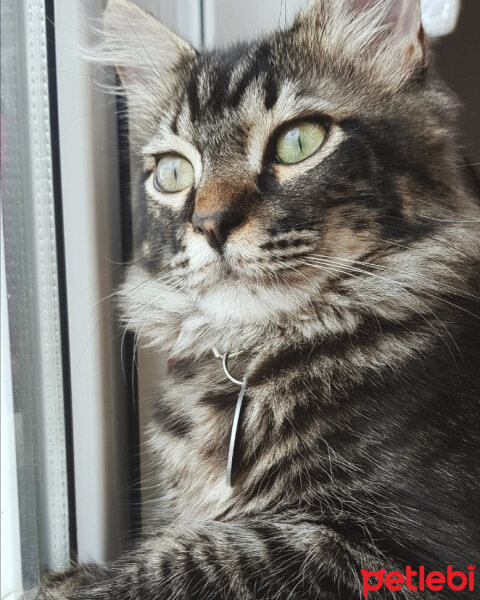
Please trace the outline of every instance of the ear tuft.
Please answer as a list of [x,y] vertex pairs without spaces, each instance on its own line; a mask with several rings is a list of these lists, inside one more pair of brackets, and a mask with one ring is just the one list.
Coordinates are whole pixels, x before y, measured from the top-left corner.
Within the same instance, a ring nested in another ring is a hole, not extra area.
[[384,45],[386,51],[389,46],[396,51],[398,59],[406,68],[414,69],[425,62],[426,49],[421,17],[420,0],[369,0],[353,0],[353,5],[356,10],[371,10],[374,16],[380,17],[381,29],[376,37],[372,39],[372,43],[377,43],[379,48]]
[[[177,84],[180,70],[185,77],[185,70],[190,68],[196,55],[195,49],[152,16],[129,0],[109,0],[105,9],[100,43],[88,52],[88,58],[94,62],[115,67],[121,81],[121,89],[116,91],[123,92],[127,99],[130,128],[134,142],[143,143],[155,130],[157,116],[175,96],[179,88]],[[184,65],[183,71],[179,66]]]
[[322,40],[322,49],[333,55],[342,56],[350,63],[361,68],[362,64],[381,86],[397,89],[408,82],[416,72],[426,66],[426,42],[421,20],[420,0],[312,0],[301,17],[304,27],[316,27],[317,37]]
[[156,19],[129,0],[109,0],[104,12],[103,24],[105,49],[110,55],[110,59],[116,68],[126,89],[138,81],[151,78],[155,73],[161,77],[175,66],[183,57],[194,56],[195,51],[188,43],[175,34]]

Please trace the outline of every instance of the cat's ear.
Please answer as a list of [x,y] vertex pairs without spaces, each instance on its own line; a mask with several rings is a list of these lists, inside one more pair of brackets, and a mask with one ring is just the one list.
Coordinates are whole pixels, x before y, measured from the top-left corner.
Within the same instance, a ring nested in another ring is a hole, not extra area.
[[156,19],[129,0],[108,0],[103,19],[103,40],[99,48],[100,61],[115,66],[128,101],[130,120],[139,121],[138,126],[143,126],[145,120],[151,118],[154,108],[158,109],[174,92],[180,64],[188,64],[196,55],[195,49]]
[[379,47],[384,45],[393,49],[399,60],[405,68],[413,70],[425,64],[426,56],[425,36],[422,25],[420,0],[353,0],[352,5],[353,9],[359,12],[370,11],[377,27],[380,25],[378,33],[372,37],[371,43]]
[[334,54],[341,54],[354,63],[368,63],[371,73],[376,75],[384,84],[400,87],[426,66],[426,42],[421,19],[420,0],[311,0],[302,18],[304,23],[316,27],[318,36],[323,39],[323,45]]

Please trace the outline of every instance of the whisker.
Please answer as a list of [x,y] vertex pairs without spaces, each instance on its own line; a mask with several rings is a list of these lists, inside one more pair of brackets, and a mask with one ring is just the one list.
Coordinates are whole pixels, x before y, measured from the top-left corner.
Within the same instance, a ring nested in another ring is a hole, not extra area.
[[[405,301],[404,306],[408,307],[416,314],[422,318],[437,334],[442,340],[449,351],[453,359],[456,363],[455,357],[449,345],[443,336],[433,324],[423,315],[413,307]],[[426,306],[426,304],[420,301],[423,306],[427,309],[427,312],[431,313],[434,318],[440,323],[445,330],[448,336],[452,341],[461,356],[462,356],[459,348],[452,336],[444,324],[433,311]],[[352,272],[351,275],[353,277],[358,278],[361,276]],[[394,295],[395,300],[399,301],[400,299],[398,295]],[[335,271],[335,267],[331,267]],[[341,271],[342,273],[346,273],[345,271]],[[325,270],[324,268],[321,270]]]
[[[427,311],[435,318],[445,331],[448,336],[451,340],[459,354],[461,358],[462,355],[457,343],[443,322],[433,310],[424,302],[419,298],[413,294],[411,290],[406,290],[403,284],[392,279],[382,277],[382,279],[392,284],[392,283],[398,285],[409,297],[413,297],[425,307]],[[347,265],[342,267],[354,273],[363,273],[361,274],[376,276],[368,271]],[[433,324],[427,321],[441,338],[444,342],[449,350],[454,360],[456,360],[449,346],[445,341],[443,337],[433,325]],[[409,304],[404,305],[412,310],[421,317],[425,319],[424,315],[418,312],[413,305]],[[329,264],[335,269],[335,262],[326,262]],[[393,297],[397,300],[399,299],[396,293]],[[443,300],[442,298],[438,298],[435,296],[431,296],[438,300]]]
[[[419,280],[431,284],[435,287],[443,286],[447,292],[447,290],[457,294],[460,296],[469,298],[480,301],[479,297],[464,290],[455,287],[445,282],[440,282],[427,277],[423,274],[418,272],[412,273],[397,269],[399,268],[384,265],[380,265],[376,263],[366,262],[354,259],[349,259],[327,255],[315,254],[310,254],[311,257],[328,260],[329,259],[353,264],[354,265],[363,265],[390,272],[411,278],[412,282],[415,283]],[[451,274],[458,278],[458,274],[454,272],[451,268],[437,261],[432,261],[439,265],[446,268]]]
[[434,221],[446,223],[461,224],[480,224],[480,219],[474,220],[476,219],[470,220],[464,220],[456,219],[458,220],[446,219],[441,219],[420,214],[418,216],[422,218]]

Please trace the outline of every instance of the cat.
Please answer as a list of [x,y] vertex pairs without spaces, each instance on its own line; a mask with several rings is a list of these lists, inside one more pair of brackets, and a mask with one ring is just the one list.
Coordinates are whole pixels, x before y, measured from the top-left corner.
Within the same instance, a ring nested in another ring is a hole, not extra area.
[[[170,350],[170,371],[153,403],[148,435],[160,481],[158,530],[111,566],[74,565],[68,572],[51,576],[39,596],[44,599],[346,600],[360,597],[391,598],[390,588],[364,571],[419,569],[446,571],[448,564],[463,572],[480,556],[480,401],[480,205],[466,182],[456,130],[457,101],[436,75],[417,0],[312,0],[290,26],[251,43],[200,53],[130,1],[110,0],[105,11],[105,39],[98,51],[103,61],[116,67],[128,104],[132,150],[141,163],[135,209],[137,249],[118,295],[124,322],[145,344]],[[403,584],[397,597],[446,598],[474,597],[468,589],[454,591],[445,584],[436,591],[412,592]]]

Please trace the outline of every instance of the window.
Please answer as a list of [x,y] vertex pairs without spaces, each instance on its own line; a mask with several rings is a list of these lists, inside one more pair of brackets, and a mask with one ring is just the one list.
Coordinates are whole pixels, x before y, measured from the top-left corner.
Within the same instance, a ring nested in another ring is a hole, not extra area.
[[59,232],[56,214],[56,183],[52,174],[54,166],[50,96],[51,91],[48,73],[47,23],[44,2],[32,1],[22,3],[7,1],[2,4],[2,295],[2,555],[8,563],[2,562],[2,596],[24,589],[28,598],[34,594],[41,567],[59,569],[68,564],[70,551],[68,470],[65,405],[68,384],[65,371],[64,336],[65,329],[62,317],[61,270],[58,241]]

